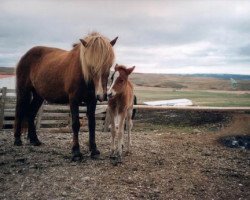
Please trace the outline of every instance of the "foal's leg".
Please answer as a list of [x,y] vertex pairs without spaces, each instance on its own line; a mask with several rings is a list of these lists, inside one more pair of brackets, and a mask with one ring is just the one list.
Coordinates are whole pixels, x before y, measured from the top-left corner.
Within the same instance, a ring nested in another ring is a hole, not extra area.
[[123,141],[124,129],[124,125],[126,116],[123,112],[121,115],[120,113],[119,119],[118,134],[118,153],[117,151],[118,155],[117,160],[119,162],[123,161],[121,160],[122,158],[122,149]]
[[41,143],[38,138],[36,132],[36,127],[34,123],[34,120],[38,111],[42,104],[44,100],[35,92],[33,92],[33,98],[31,102],[29,111],[28,120],[28,138],[30,139],[30,143],[35,146],[37,146],[41,145]]
[[110,116],[111,120],[111,152],[110,157],[112,158],[114,157],[115,149],[115,141],[116,131],[115,118],[114,113],[109,109]]
[[100,151],[97,149],[95,139],[95,125],[96,127],[95,115],[96,105],[97,101],[95,100],[93,100],[87,103],[87,115],[88,119],[89,135],[89,146],[91,153],[91,158],[98,158],[100,154]]
[[71,99],[70,102],[70,107],[72,119],[72,123],[73,137],[72,156],[73,154],[72,159],[74,161],[80,160],[82,157],[82,153],[81,155],[80,149],[78,135],[80,127],[79,116],[79,108],[78,101]]
[[128,111],[127,120],[127,124],[128,128],[127,126],[128,134],[128,140],[127,153],[131,153],[131,131],[133,124],[132,120],[132,116],[133,110],[131,109],[129,110]]

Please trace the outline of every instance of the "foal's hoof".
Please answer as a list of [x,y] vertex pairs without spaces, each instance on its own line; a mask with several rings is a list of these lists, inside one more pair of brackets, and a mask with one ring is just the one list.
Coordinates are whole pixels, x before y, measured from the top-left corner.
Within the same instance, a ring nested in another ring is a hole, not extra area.
[[116,159],[117,163],[122,163],[122,158],[119,154]]
[[30,144],[34,146],[38,146],[42,145],[42,141],[41,143],[38,139],[34,140],[30,140]]
[[111,160],[111,163],[114,165],[112,166],[117,166],[117,165],[122,163],[122,159],[121,156],[118,155],[117,157],[113,157],[115,158]]
[[14,145],[17,146],[22,146],[22,142],[20,138],[15,138]]
[[75,154],[74,152],[71,160],[74,162],[75,162],[83,160],[83,156],[81,152],[75,152]]
[[116,158],[116,156],[114,152],[111,152],[110,156],[108,157],[112,160],[115,160]]
[[97,150],[92,150],[91,153],[91,158],[94,159],[99,159],[100,157],[100,151],[96,149]]

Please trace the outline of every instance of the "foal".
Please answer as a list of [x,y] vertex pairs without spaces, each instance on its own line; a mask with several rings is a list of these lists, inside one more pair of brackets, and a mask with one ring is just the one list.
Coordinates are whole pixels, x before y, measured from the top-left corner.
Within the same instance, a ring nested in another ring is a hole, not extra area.
[[[128,147],[127,151],[129,154],[130,150],[131,140],[130,135],[133,123],[132,122],[132,117],[134,97],[133,84],[128,80],[128,76],[131,74],[135,67],[127,68],[125,66],[116,64],[115,68],[114,79],[112,84],[108,92],[108,99],[109,97],[108,105],[108,109],[110,114],[111,120],[111,133],[112,137],[111,146],[111,158],[116,158],[118,163],[122,161],[122,152],[123,142],[124,128],[125,120],[127,120],[128,140]],[[115,149],[115,139],[117,130],[116,129],[116,121],[118,124],[118,145]]]

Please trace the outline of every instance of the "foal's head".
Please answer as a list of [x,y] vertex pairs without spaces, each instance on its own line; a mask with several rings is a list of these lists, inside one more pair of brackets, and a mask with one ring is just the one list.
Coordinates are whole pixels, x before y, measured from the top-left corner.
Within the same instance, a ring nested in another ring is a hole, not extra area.
[[130,68],[126,68],[125,66],[116,64],[115,68],[115,72],[113,74],[111,78],[112,84],[110,88],[109,89],[108,93],[108,97],[111,98],[122,93],[125,89],[128,81],[128,77],[133,71],[135,67],[136,66],[134,66]]
[[113,49],[113,45],[115,44],[118,37],[111,41],[105,37],[96,32],[89,35],[85,39],[80,39],[81,43],[80,50],[80,57],[84,79],[87,83],[93,81],[95,87],[95,91],[97,100],[102,101],[107,99],[107,86],[109,74],[115,58]]

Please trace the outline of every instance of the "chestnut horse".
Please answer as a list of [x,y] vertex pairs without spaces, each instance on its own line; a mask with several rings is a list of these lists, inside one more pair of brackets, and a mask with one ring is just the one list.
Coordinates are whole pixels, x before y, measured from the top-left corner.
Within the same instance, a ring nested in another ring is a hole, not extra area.
[[102,101],[107,98],[107,85],[110,69],[114,61],[114,52],[112,46],[116,43],[117,37],[111,41],[98,33],[94,32],[83,39],[80,39],[80,43],[74,45],[72,50],[68,51],[56,48],[38,46],[31,49],[22,57],[17,66],[16,71],[16,88],[17,96],[14,133],[15,140],[14,144],[19,146],[22,145],[21,137],[22,127],[25,121],[28,123],[28,135],[31,144],[36,146],[41,144],[37,136],[34,120],[37,113],[44,100],[52,103],[69,104],[72,118],[73,142],[72,150],[73,160],[79,160],[82,156],[80,150],[78,138],[78,134],[80,126],[79,119],[79,104],[85,101],[87,108],[87,112],[89,132],[89,146],[91,153],[91,157],[94,158],[100,154],[96,146],[95,137],[95,112],[97,100]]
[[[131,139],[131,130],[133,125],[132,120],[133,109],[134,99],[134,94],[133,87],[132,83],[128,80],[128,76],[131,74],[135,67],[127,68],[121,65],[115,65],[115,71],[113,79],[114,79],[112,84],[108,92],[108,110],[110,114],[111,120],[111,133],[112,137],[111,144],[111,158],[115,158],[118,162],[122,162],[122,154],[123,138],[124,132],[125,120],[127,120],[128,140],[127,152],[130,153]],[[115,148],[115,139],[117,130],[116,129],[116,121],[118,124],[118,141],[117,148]]]

